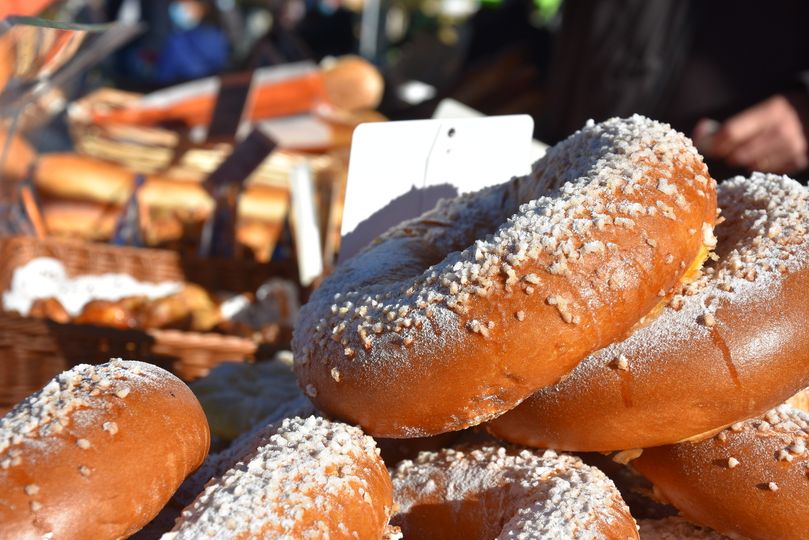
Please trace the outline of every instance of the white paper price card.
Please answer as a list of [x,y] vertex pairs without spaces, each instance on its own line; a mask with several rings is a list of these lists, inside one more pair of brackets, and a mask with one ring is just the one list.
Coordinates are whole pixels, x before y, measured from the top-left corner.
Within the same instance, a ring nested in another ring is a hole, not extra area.
[[363,124],[356,129],[353,136],[349,165],[347,189],[341,232],[342,236],[339,260],[343,261],[354,255],[382,232],[406,219],[413,218],[430,209],[442,198],[449,198],[505,182],[514,176],[526,174],[530,171],[530,162],[533,121],[528,114],[477,118],[422,120]]

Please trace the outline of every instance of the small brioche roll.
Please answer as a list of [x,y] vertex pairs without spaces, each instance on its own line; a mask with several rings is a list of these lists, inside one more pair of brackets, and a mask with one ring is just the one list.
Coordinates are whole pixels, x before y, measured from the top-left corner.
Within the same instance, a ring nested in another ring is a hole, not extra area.
[[373,440],[355,427],[311,416],[307,418],[291,418],[269,426],[251,439],[251,448],[245,448],[236,465],[219,477],[211,481],[200,496],[184,510],[173,531],[163,537],[167,540],[210,538],[288,538],[373,539],[382,537],[393,508],[391,479]]
[[209,445],[209,431],[202,409],[190,389],[173,375],[155,366],[140,362],[115,360],[99,366],[79,365],[53,379],[41,390],[25,399],[0,420],[0,536],[7,538],[109,539],[130,536],[156,516],[186,476],[204,461]]
[[341,57],[331,65],[325,68],[323,80],[329,100],[335,105],[343,109],[351,111],[376,108],[381,101],[384,89],[384,79],[377,69],[363,58],[351,55]]

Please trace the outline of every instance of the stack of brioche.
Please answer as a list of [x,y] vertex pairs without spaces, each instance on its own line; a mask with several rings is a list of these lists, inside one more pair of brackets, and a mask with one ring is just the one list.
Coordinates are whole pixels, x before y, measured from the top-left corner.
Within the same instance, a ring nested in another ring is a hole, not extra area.
[[[588,125],[550,150],[527,176],[441,203],[430,212],[392,228],[326,278],[300,311],[293,338],[293,367],[301,393],[289,389],[292,376],[267,385],[268,392],[289,397],[240,419],[241,402],[254,409],[258,398],[208,400],[207,414],[239,424],[228,447],[205,458],[210,436],[205,414],[191,391],[170,374],[136,361],[77,367],[55,379],[0,420],[0,529],[13,537],[118,538],[144,528],[140,538],[288,538],[547,539],[570,538],[806,538],[809,534],[809,416],[799,399],[784,403],[809,384],[809,308],[805,301],[809,279],[809,190],[787,177],[757,174],[716,184],[690,140],[665,125],[637,115]],[[637,503],[627,484],[646,486],[654,512]],[[258,378],[258,371],[246,370],[221,379],[233,387],[235,376]],[[258,393],[261,384],[237,384]],[[218,393],[211,378],[205,395]]]

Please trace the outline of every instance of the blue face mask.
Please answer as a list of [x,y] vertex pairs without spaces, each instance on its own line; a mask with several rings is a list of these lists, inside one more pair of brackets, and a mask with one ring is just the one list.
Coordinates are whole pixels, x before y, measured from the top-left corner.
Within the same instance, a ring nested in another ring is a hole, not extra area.
[[172,22],[177,28],[184,30],[189,30],[199,25],[199,18],[194,15],[192,11],[187,8],[184,2],[178,2],[174,1],[169,6],[169,15]]

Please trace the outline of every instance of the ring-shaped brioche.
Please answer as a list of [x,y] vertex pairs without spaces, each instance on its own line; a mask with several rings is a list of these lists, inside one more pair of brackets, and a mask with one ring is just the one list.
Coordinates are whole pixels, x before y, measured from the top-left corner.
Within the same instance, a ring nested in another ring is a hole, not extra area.
[[137,531],[157,515],[186,476],[203,462],[209,447],[208,425],[201,407],[188,387],[173,375],[155,366],[139,362],[118,360],[98,366],[80,365],[56,377],[41,390],[25,399],[0,420],[0,536],[7,538],[109,539],[126,537]]
[[705,440],[645,449],[631,464],[655,485],[655,491],[679,510],[685,518],[730,536],[742,536],[753,539],[797,540],[809,537],[809,499],[806,495],[809,484],[809,454],[807,447],[809,436],[809,414],[787,405],[781,405],[758,418],[738,423]]
[[614,484],[597,468],[586,465],[578,458],[549,451],[541,452],[483,444],[431,452],[423,452],[414,460],[402,461],[393,473],[394,498],[399,510],[390,521],[401,528],[405,537],[426,540],[455,539],[482,540],[515,538],[547,539],[574,538],[598,538],[622,540],[638,538],[635,522]]
[[717,194],[725,221],[716,228],[718,261],[708,266],[701,277],[683,288],[657,318],[622,342],[615,343],[586,358],[558,385],[542,389],[511,411],[489,423],[488,430],[500,438],[522,445],[580,451],[612,451],[670,444],[704,434],[765,412],[809,384],[809,301],[809,189],[783,176],[754,173],[751,178],[736,178],[720,184]]
[[255,446],[236,465],[208,484],[203,492],[182,514],[171,533],[163,537],[167,540],[207,538],[300,538],[361,539],[382,538],[393,507],[391,479],[373,440],[354,427],[312,416],[305,419],[293,418],[269,426],[254,440]]
[[[689,267],[700,264],[713,240],[712,230],[716,215],[715,186],[702,160],[687,138],[664,125],[639,116],[589,125],[554,147],[536,164],[531,175],[442,203],[422,216],[394,227],[328,277],[301,311],[294,337],[295,369],[303,388],[322,411],[360,425],[373,436],[414,438],[473,426],[505,412],[542,386],[555,383],[589,353],[621,337],[675,287]],[[543,196],[548,186],[560,186],[551,197]]]

